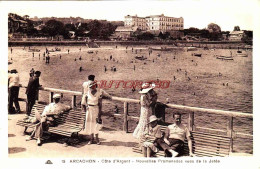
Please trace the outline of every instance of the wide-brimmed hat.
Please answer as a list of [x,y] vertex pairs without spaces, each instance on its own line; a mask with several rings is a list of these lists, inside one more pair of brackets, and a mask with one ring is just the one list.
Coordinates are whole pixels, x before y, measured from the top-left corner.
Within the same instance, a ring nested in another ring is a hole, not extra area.
[[153,115],[149,117],[149,121],[148,124],[149,124],[155,121],[158,121],[158,118],[154,115]]
[[59,94],[54,94],[53,97],[54,99],[61,98],[61,95]]
[[17,73],[17,70],[16,69],[12,69],[11,72],[12,73]]
[[155,84],[146,82],[147,83],[143,83],[142,86],[141,92],[140,90],[139,93],[147,93],[148,92],[155,87]]

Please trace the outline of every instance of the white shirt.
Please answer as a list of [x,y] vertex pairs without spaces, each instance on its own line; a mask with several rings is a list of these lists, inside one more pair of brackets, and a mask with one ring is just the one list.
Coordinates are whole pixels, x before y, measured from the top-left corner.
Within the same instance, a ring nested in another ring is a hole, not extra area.
[[88,90],[89,90],[89,86],[90,82],[93,82],[89,80],[89,81],[84,82],[82,86],[83,87],[83,91],[84,93],[82,94],[87,94]]
[[59,103],[51,103],[45,107],[43,112],[41,116],[44,117],[42,116],[51,115],[56,115],[62,112],[63,111],[65,111],[69,109],[70,107],[71,106],[67,106],[63,104]]
[[183,141],[185,140],[185,136],[186,138],[190,136],[190,132],[189,132],[188,128],[181,124],[178,126],[175,124],[171,124],[173,125],[169,125],[167,128],[167,129],[166,133],[167,131],[169,135],[169,139],[170,138],[178,139]]
[[20,83],[19,76],[19,75],[15,73],[10,73],[12,74],[8,74],[9,88],[15,86],[19,87],[19,81]]

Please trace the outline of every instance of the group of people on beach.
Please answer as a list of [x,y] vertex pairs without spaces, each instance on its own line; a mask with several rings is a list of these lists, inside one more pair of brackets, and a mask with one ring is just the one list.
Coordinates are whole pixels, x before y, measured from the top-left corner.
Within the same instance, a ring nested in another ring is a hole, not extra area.
[[[160,123],[164,123],[164,118],[159,118],[156,109],[157,100],[158,96],[154,89],[155,85],[151,82],[144,82],[139,92],[141,94],[140,99],[140,105],[141,105],[139,122],[132,135],[139,141],[139,147],[142,151],[145,157],[151,157],[152,155],[160,150],[164,150],[166,157],[175,157],[181,154],[184,147],[184,140],[187,138],[190,156],[193,156],[192,149],[192,144],[189,130],[185,126],[181,124],[181,113],[173,114],[173,124],[168,126],[164,132],[162,131]],[[53,103],[51,103],[44,108],[43,112],[36,112],[36,119],[31,119],[30,116],[33,106],[38,97],[38,91],[41,86],[39,80],[41,73],[40,71],[36,71],[32,68],[30,72],[30,76],[26,91],[27,98],[26,107],[26,114],[25,121],[35,123],[36,125],[32,133],[26,140],[30,140],[34,137],[37,141],[37,145],[42,145],[41,139],[44,131],[47,131],[49,127],[55,125],[55,121],[59,118],[61,114],[71,109],[71,107],[63,104],[60,101],[62,97],[60,94],[53,94]],[[102,99],[107,99],[111,100],[112,96],[102,89],[99,88],[94,75],[89,75],[87,81],[82,84],[82,96],[81,105],[82,111],[86,112],[85,124],[83,132],[85,136],[90,136],[87,144],[91,144],[96,143],[97,145],[101,144],[99,137],[99,132],[102,126]],[[9,95],[9,102],[8,109],[9,113],[20,113],[20,107],[18,102],[19,86],[20,88],[19,77],[17,70],[13,69],[8,77]],[[16,111],[14,111],[13,104],[15,102]],[[112,54],[109,59],[113,59]],[[104,67],[105,71],[108,68]]]
[[[144,82],[139,92],[141,94],[140,99],[140,105],[141,105],[139,122],[132,135],[139,140],[139,147],[142,151],[145,157],[151,157],[152,155],[160,150],[164,150],[166,157],[175,157],[180,155],[184,145],[184,140],[187,139],[189,148],[190,155],[193,156],[192,149],[192,144],[189,130],[185,126],[181,124],[181,114],[178,113],[173,115],[174,123],[166,128],[165,133],[161,129],[161,124],[165,118],[158,118],[158,112],[156,112],[157,94],[154,90],[155,86],[152,82]],[[36,124],[35,128],[29,137],[26,138],[27,142],[34,137],[38,146],[42,144],[41,140],[44,131],[48,131],[48,128],[55,125],[57,120],[64,112],[68,111],[72,108],[63,104],[60,101],[62,97],[60,94],[54,94],[53,97],[54,102],[46,106],[42,112],[36,111],[36,116],[32,119],[30,116],[33,106],[38,97],[38,91],[41,86],[39,83],[40,71],[36,71],[32,68],[29,74],[30,76],[26,92],[27,98],[25,122],[30,122]],[[99,88],[94,75],[89,75],[87,81],[82,84],[82,96],[81,105],[82,111],[86,112],[85,123],[83,133],[86,136],[90,136],[90,139],[84,138],[88,140],[88,144],[96,143],[97,145],[101,144],[99,137],[99,132],[102,127],[102,99],[107,99],[111,100],[112,96],[102,89]],[[10,73],[8,78],[9,94],[9,102],[8,109],[10,113],[12,110],[12,104],[15,103],[16,109],[16,113],[20,113],[20,107],[18,102],[19,86],[20,88],[19,77],[17,70],[13,69]],[[141,140],[145,139],[145,141]]]
[[140,118],[138,124],[133,133],[133,136],[139,140],[139,147],[142,151],[145,157],[151,157],[155,153],[156,153],[160,150],[164,151],[166,157],[175,157],[182,154],[184,146],[184,142],[187,138],[189,149],[189,155],[194,156],[192,149],[192,143],[189,130],[185,126],[181,124],[181,114],[179,113],[173,114],[173,118],[174,122],[173,124],[167,127],[165,132],[162,131],[160,124],[164,123],[165,117],[162,117],[156,108],[157,104],[157,94],[154,90],[155,86],[153,83],[146,82],[142,86],[141,90],[138,92],[141,94],[140,101],[141,108],[140,113]]

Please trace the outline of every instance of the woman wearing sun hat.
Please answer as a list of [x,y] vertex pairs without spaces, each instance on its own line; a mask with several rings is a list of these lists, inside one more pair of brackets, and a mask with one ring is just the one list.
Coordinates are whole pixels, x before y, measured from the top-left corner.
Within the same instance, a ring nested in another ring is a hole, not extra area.
[[97,83],[94,81],[93,81],[89,83],[89,90],[87,91],[86,98],[87,105],[86,116],[85,124],[84,133],[90,135],[90,142],[89,140],[88,144],[93,144],[94,142],[94,133],[96,137],[96,142],[99,146],[100,143],[98,135],[100,128],[101,123],[102,125],[101,114],[101,102],[103,98],[111,99],[112,97],[107,93],[104,90],[100,89],[97,88]]
[[133,136],[138,139],[140,143],[141,139],[145,133],[148,133],[148,124],[147,126],[148,120],[148,116],[152,114],[151,105],[153,103],[152,98],[150,98],[149,90],[150,92],[155,86],[152,84],[147,82],[142,84],[142,88],[140,92],[139,93],[141,94],[140,101],[141,106],[140,115],[139,121],[137,126],[134,131]]

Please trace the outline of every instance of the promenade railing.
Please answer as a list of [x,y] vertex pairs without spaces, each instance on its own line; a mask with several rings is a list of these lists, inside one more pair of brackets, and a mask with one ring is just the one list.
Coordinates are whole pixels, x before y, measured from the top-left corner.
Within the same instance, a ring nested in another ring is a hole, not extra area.
[[[236,132],[235,133],[233,126],[234,122],[234,118],[244,118],[253,119],[253,114],[251,113],[246,113],[234,111],[228,111],[212,109],[195,107],[180,105],[174,104],[168,103],[170,104],[165,104],[165,107],[168,108],[177,109],[188,112],[188,122],[187,122],[189,131],[193,131],[199,129],[203,130],[216,132],[223,133],[230,138],[231,142],[230,143],[230,151],[233,152],[233,140],[238,137],[241,138],[247,138],[252,140],[254,135],[246,133]],[[208,114],[212,114],[224,116],[228,118],[227,129],[225,130],[215,129],[195,126],[195,114],[200,112],[204,112]],[[129,115],[129,103],[134,103],[139,104],[141,100],[135,99],[118,97],[112,96],[112,101],[116,101],[123,102],[123,107],[124,111],[123,114],[114,114],[114,116],[119,116],[123,117],[124,121],[123,122],[123,130],[127,133],[129,132],[128,128],[128,124],[129,120],[139,120],[139,117]],[[72,108],[76,108],[77,107],[76,100],[77,97],[82,97],[82,92],[66,90],[51,88],[45,87],[41,87],[40,90],[43,91],[49,92],[49,97],[48,101],[50,104],[53,100],[53,97],[54,93],[59,93],[63,95],[70,95],[71,97],[71,104]],[[26,100],[22,98],[18,99],[21,101],[25,101]],[[26,86],[22,86],[22,88],[26,88]]]

